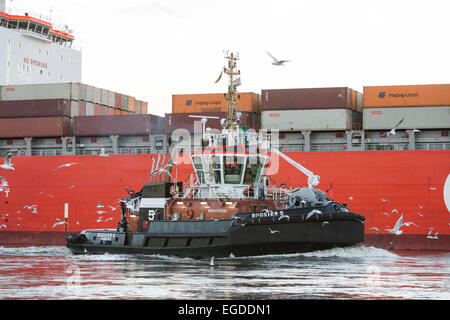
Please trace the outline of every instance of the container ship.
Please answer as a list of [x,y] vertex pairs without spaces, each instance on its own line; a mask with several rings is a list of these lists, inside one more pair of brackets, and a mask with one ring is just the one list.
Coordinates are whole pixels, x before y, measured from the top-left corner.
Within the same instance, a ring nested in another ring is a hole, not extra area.
[[[81,83],[81,52],[73,46],[74,36],[67,30],[55,30],[50,22],[23,14],[7,14],[4,1],[0,2],[0,186],[0,244],[29,245],[65,245],[67,234],[89,229],[116,229],[120,214],[120,201],[132,190],[137,191],[150,180],[151,168],[163,158],[168,159],[175,146],[185,155],[172,170],[172,180],[187,188],[204,179],[201,171],[193,169],[189,154],[199,146],[199,135],[203,131],[222,130],[220,119],[227,118],[226,94],[173,94],[172,111],[163,117],[155,115],[158,108],[132,96]],[[321,177],[319,186],[328,196],[365,216],[364,244],[395,250],[450,250],[450,106],[450,84],[429,85],[365,86],[362,93],[349,87],[264,89],[257,93],[243,92],[237,94],[236,108],[241,114],[240,125],[243,130],[256,130],[263,138],[261,148],[266,149],[275,146],[291,159]],[[280,158],[267,172],[270,186],[307,186],[307,177],[299,172],[284,158]],[[205,208],[202,217],[207,220],[217,214],[217,208]]]

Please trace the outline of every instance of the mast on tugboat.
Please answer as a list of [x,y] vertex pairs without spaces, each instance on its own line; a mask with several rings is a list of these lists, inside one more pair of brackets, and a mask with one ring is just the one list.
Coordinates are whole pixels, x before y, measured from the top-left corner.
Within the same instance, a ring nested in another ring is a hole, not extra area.
[[239,60],[239,54],[235,54],[232,52],[225,51],[225,58],[227,62],[228,62],[224,68],[224,72],[229,76],[228,92],[224,94],[225,98],[227,101],[227,120],[228,124],[227,129],[234,130],[238,127],[239,123],[239,118],[238,113],[236,108],[239,97],[236,89],[240,84],[240,77],[235,80],[234,76],[240,76],[240,70],[237,69],[237,60]]

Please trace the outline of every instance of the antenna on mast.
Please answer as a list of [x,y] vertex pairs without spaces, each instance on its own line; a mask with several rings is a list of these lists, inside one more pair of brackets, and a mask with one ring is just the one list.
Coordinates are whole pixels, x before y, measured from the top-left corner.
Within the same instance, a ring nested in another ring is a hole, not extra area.
[[[236,88],[240,85],[240,72],[237,68],[237,60],[239,60],[239,53],[235,53],[227,51],[224,51],[226,62],[224,69],[224,71],[229,77],[228,92],[223,95],[227,101],[227,111],[228,129],[235,129],[239,124],[239,118],[237,115],[237,109],[236,109],[238,97]],[[235,75],[239,77],[235,79]]]

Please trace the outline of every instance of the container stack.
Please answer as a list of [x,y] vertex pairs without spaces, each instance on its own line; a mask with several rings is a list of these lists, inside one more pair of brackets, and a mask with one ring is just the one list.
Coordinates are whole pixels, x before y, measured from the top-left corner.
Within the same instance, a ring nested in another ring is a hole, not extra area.
[[262,128],[269,130],[276,129],[283,132],[309,130],[316,131],[327,131],[342,130],[361,129],[362,112],[362,94],[348,87],[336,87],[334,88],[310,88],[288,89],[278,89],[262,90],[261,97],[261,116]]
[[0,138],[47,137],[57,137],[73,135],[73,121],[75,117],[82,116],[147,114],[147,103],[126,95],[80,83],[56,83],[52,84],[14,85],[0,86]]
[[[223,93],[215,94],[186,94],[172,95],[172,113],[165,114],[165,134],[170,135],[177,129],[185,129],[194,135],[194,128],[201,128],[200,117],[218,117],[219,119],[208,119],[206,126],[208,128],[221,130],[220,118],[227,118],[227,101]],[[248,127],[256,130],[260,128],[260,121],[259,104],[260,96],[255,93],[238,93],[238,97],[236,109],[241,113],[240,121],[240,125]]]
[[448,129],[450,122],[450,84],[438,84],[436,85],[411,85],[389,86],[370,86],[364,87],[363,118],[363,126],[365,130],[387,130],[392,128],[403,119],[397,129]]
[[155,115],[147,114],[129,114],[127,115],[123,115],[109,116],[105,115],[91,116],[81,116],[75,117],[74,124],[74,135],[78,137],[88,136],[92,137],[96,137],[114,135],[125,136],[123,135],[142,136],[147,136],[151,134],[164,134],[164,118]]

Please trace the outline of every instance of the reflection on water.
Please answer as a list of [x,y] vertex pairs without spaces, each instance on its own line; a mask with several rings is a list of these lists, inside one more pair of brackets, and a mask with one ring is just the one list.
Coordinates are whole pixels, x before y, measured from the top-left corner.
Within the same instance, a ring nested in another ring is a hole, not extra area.
[[302,254],[274,255],[255,257],[216,259],[214,267],[209,265],[209,260],[201,260],[151,255],[73,255],[64,247],[0,247],[0,299],[204,299],[208,300],[215,299],[450,299],[450,253],[428,253],[420,252],[394,253],[381,249],[370,247],[341,248]]

